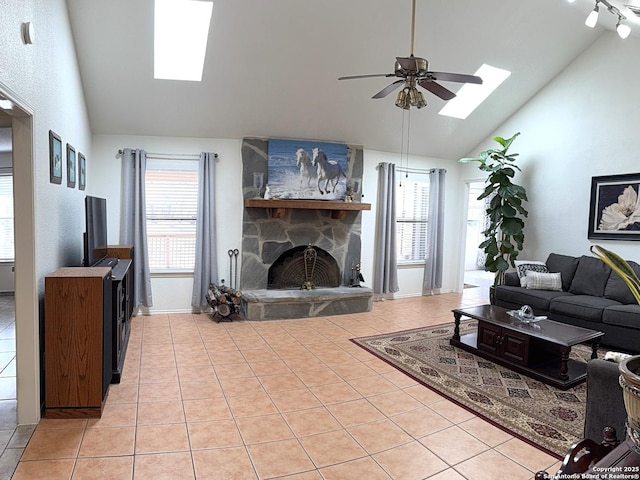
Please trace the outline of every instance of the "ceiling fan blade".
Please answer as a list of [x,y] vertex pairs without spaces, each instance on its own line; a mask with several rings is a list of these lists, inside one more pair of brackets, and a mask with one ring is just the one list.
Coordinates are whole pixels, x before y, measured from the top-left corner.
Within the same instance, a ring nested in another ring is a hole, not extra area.
[[464,83],[483,84],[482,78],[472,75],[451,73],[445,72],[428,72],[430,78],[441,81],[447,81]]
[[457,95],[439,84],[429,80],[424,79],[419,81],[419,85],[442,99],[446,101],[453,99]]
[[368,75],[364,75],[346,76],[339,77],[338,80],[342,80],[357,79],[365,78],[384,77],[392,77],[396,75],[394,74],[372,74]]
[[394,82],[389,85],[373,96],[372,98],[376,99],[385,97],[400,86],[400,85],[404,83],[406,81],[403,79]]
[[401,67],[405,70],[410,71],[417,71],[417,69],[416,58],[412,55],[409,57],[396,57],[396,60]]

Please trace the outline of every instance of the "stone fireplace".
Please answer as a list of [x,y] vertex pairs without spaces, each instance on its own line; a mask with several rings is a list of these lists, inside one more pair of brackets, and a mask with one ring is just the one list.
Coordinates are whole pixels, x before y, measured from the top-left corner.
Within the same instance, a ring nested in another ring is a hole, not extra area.
[[[354,209],[335,216],[330,209],[293,207],[276,212],[270,208],[248,207],[246,201],[243,215],[242,263],[240,281],[240,288],[243,293],[243,317],[253,320],[284,318],[299,318],[369,311],[372,307],[372,293],[370,289],[361,287],[351,288],[354,268],[360,263],[361,243],[361,211]],[[262,173],[267,184],[268,139],[244,139],[242,147],[243,173],[243,195],[245,200],[254,198],[259,195],[254,186],[254,173]],[[313,246],[317,254],[315,274],[312,280],[316,287],[312,290],[300,290],[305,280],[302,253],[309,245]],[[362,148],[348,146],[348,181],[361,182],[363,165]]]

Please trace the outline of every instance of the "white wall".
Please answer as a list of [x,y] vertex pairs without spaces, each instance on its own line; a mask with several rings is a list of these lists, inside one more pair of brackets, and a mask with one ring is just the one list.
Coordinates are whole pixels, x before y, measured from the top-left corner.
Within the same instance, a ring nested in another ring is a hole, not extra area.
[[[22,0],[2,3],[0,21],[0,88],[12,92],[33,115],[33,123],[20,121],[21,128],[17,132],[14,124],[14,136],[33,132],[33,155],[21,156],[15,155],[13,159],[16,185],[24,188],[17,188],[15,193],[16,207],[20,211],[20,205],[28,207],[29,211],[21,211],[16,217],[16,242],[22,245],[31,243],[32,238],[23,238],[21,232],[36,232],[34,244],[35,259],[17,259],[16,283],[17,362],[18,418],[19,423],[33,423],[39,419],[40,404],[38,352],[39,346],[38,323],[42,318],[42,308],[38,314],[38,305],[43,296],[44,276],[62,266],[76,264],[81,256],[81,242],[83,210],[80,190],[49,183],[49,158],[48,133],[51,128],[62,137],[63,142],[70,142],[79,152],[89,152],[91,147],[91,137],[65,0]],[[20,25],[27,21],[32,22],[35,29],[35,41],[33,45],[24,45],[21,40]],[[29,219],[35,203],[35,222]],[[33,288],[20,289],[21,285],[32,285]],[[29,221],[32,225],[24,226],[19,223]],[[36,276],[29,280],[25,275]]]
[[[637,80],[640,76],[640,64],[636,61],[640,48],[640,39],[630,37],[623,41],[614,33],[606,33],[508,121],[497,129],[494,134],[507,137],[520,130],[521,134],[513,144],[512,151],[520,153],[518,163],[523,170],[515,179],[527,189],[529,217],[526,221],[525,249],[519,258],[545,260],[550,251],[572,255],[590,255],[589,246],[593,243],[600,244],[617,252],[626,258],[640,261],[640,243],[627,241],[590,241],[587,236],[591,178],[597,176],[640,172],[638,121],[640,117],[640,91],[637,87]],[[477,169],[472,166],[464,166],[463,178],[477,178]],[[471,153],[476,153],[491,144],[489,139]]]
[[[227,250],[241,247],[242,217],[241,140],[135,136],[118,136],[96,135],[93,139],[91,158],[87,158],[87,184],[91,186],[91,194],[107,199],[108,235],[109,244],[120,244],[119,231],[121,188],[121,156],[117,154],[118,150],[125,148],[139,148],[151,153],[184,154],[198,154],[203,151],[215,152],[219,155],[215,165],[215,186],[217,246],[218,268],[219,275],[225,278],[229,268]],[[143,313],[191,312],[191,303],[193,276],[163,274],[152,277],[153,307]]]

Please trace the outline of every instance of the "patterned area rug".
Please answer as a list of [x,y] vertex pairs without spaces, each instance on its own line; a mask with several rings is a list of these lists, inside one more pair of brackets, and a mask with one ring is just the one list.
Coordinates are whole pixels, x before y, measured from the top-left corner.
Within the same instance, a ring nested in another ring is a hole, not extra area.
[[[583,438],[585,410],[586,387],[584,383],[566,391],[552,387],[450,345],[449,340],[453,333],[453,322],[447,324],[354,339],[352,341],[423,384],[513,435],[536,446],[561,459],[573,443]],[[571,358],[587,361],[591,353],[590,347],[580,345],[572,348]],[[477,321],[462,320],[460,333],[474,331],[477,327]]]

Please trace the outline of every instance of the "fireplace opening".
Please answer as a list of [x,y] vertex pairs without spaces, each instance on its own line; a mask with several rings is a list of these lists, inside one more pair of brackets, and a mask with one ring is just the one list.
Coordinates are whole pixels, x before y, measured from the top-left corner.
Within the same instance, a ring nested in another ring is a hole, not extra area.
[[319,247],[312,247],[315,251],[314,258],[305,257],[305,250],[310,247],[304,246],[297,246],[281,254],[268,270],[268,280],[267,289],[296,289],[305,288],[309,281],[316,287],[338,287],[341,283],[340,271],[337,262],[331,254]]

